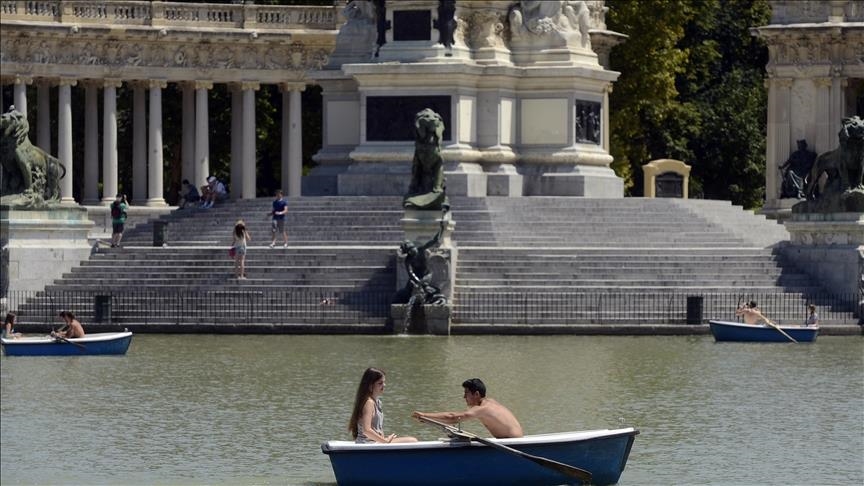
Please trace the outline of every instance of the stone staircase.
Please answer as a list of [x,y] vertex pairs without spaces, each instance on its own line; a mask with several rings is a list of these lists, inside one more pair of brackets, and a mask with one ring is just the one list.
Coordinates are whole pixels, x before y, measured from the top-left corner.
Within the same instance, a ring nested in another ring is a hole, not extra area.
[[[454,238],[459,250],[455,292],[453,332],[492,332],[512,326],[524,332],[551,326],[684,323],[689,300],[699,296],[704,318],[729,318],[738,300],[757,300],[769,316],[799,319],[807,302],[817,302],[824,319],[847,323],[854,322],[850,313],[824,295],[820,287],[782,258],[782,242],[789,237],[781,226],[725,202],[663,199],[497,198],[452,197]],[[238,201],[211,209],[181,209],[126,232],[121,250],[104,248],[19,308],[22,324],[44,322],[61,309],[72,309],[89,325],[103,323],[162,332],[201,330],[216,332],[384,332],[391,298],[396,286],[395,249],[402,238],[400,197],[306,197],[289,199],[289,248],[270,248],[270,198]],[[236,220],[243,218],[253,237],[247,257],[248,280],[236,281],[227,252]],[[164,248],[152,246],[155,226],[166,225]]]

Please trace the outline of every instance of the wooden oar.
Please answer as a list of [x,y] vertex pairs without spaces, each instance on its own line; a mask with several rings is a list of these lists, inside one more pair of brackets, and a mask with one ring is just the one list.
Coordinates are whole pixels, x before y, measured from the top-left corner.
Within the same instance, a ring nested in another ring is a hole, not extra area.
[[539,465],[553,470],[564,475],[578,479],[584,483],[590,484],[592,480],[592,474],[588,471],[550,459],[526,453],[499,443],[486,439],[480,437],[469,432],[461,430],[451,425],[447,424],[422,416],[416,417],[421,421],[435,425],[441,428],[451,435],[467,439],[476,441],[490,447],[506,453],[512,454],[531,461]]
[[71,344],[81,349],[82,349],[86,350],[86,346],[82,344],[75,342],[71,341],[67,338],[56,335],[52,336],[55,340],[66,343]]
[[795,343],[799,342],[793,338],[788,334],[784,331],[777,325],[768,319],[766,317],[762,316],[763,319],[767,324],[775,329],[782,334],[791,341]]

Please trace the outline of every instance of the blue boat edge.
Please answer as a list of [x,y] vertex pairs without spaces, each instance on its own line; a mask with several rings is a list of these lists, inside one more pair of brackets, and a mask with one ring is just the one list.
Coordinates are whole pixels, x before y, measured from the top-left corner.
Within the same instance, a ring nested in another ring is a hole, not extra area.
[[[754,325],[736,322],[717,320],[708,320],[711,333],[717,342],[755,342],[778,343],[792,343],[789,339],[772,326]],[[779,325],[780,329],[800,343],[814,343],[820,330],[820,326],[793,326]]]
[[45,336],[14,338],[4,338],[0,339],[5,356],[85,356],[108,355],[125,355],[130,347],[133,333],[127,330],[119,332],[89,334],[82,338],[74,338],[66,341],[57,341]]

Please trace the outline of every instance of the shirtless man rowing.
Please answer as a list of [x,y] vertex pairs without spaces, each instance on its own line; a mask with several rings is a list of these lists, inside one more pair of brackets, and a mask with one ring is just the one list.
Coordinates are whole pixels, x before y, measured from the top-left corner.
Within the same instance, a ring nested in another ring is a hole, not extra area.
[[486,386],[479,378],[473,378],[463,382],[464,396],[468,409],[463,412],[413,412],[412,416],[416,418],[427,418],[450,424],[457,424],[465,420],[476,419],[480,421],[495,438],[515,438],[523,436],[523,429],[511,411],[494,399],[486,397]]
[[750,301],[737,309],[735,315],[743,317],[744,323],[751,325],[756,325],[764,321],[766,324],[770,322],[759,310],[755,301]]

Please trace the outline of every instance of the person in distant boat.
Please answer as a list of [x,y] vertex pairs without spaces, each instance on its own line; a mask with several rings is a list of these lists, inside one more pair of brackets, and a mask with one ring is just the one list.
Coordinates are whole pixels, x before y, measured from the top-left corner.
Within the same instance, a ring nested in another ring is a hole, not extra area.
[[463,412],[422,412],[416,411],[411,415],[416,418],[427,418],[450,424],[458,424],[465,420],[476,419],[480,421],[495,438],[516,438],[524,436],[522,427],[512,412],[497,401],[486,396],[486,385],[478,378],[467,379],[462,384],[464,391],[464,398],[469,408]]
[[71,311],[61,311],[59,317],[65,322],[65,326],[58,331],[52,331],[50,336],[70,339],[73,338],[81,338],[85,336],[85,333],[82,325]]
[[21,333],[14,332],[14,327],[16,318],[16,314],[12,312],[8,312],[6,316],[4,322],[3,333],[3,337],[8,339],[21,337]]
[[380,397],[383,393],[385,386],[385,374],[382,370],[370,367],[365,370],[357,390],[353,409],[348,428],[357,443],[396,443],[417,442],[416,438],[408,436],[401,437],[394,434],[385,435],[383,431],[383,414]]
[[818,326],[820,321],[818,314],[816,312],[816,306],[811,304],[812,305],[808,305],[809,315],[806,321],[805,326]]
[[739,307],[735,312],[736,317],[743,317],[745,324],[756,325],[762,322],[768,323],[769,321],[761,312],[758,308],[756,301],[750,301]]

